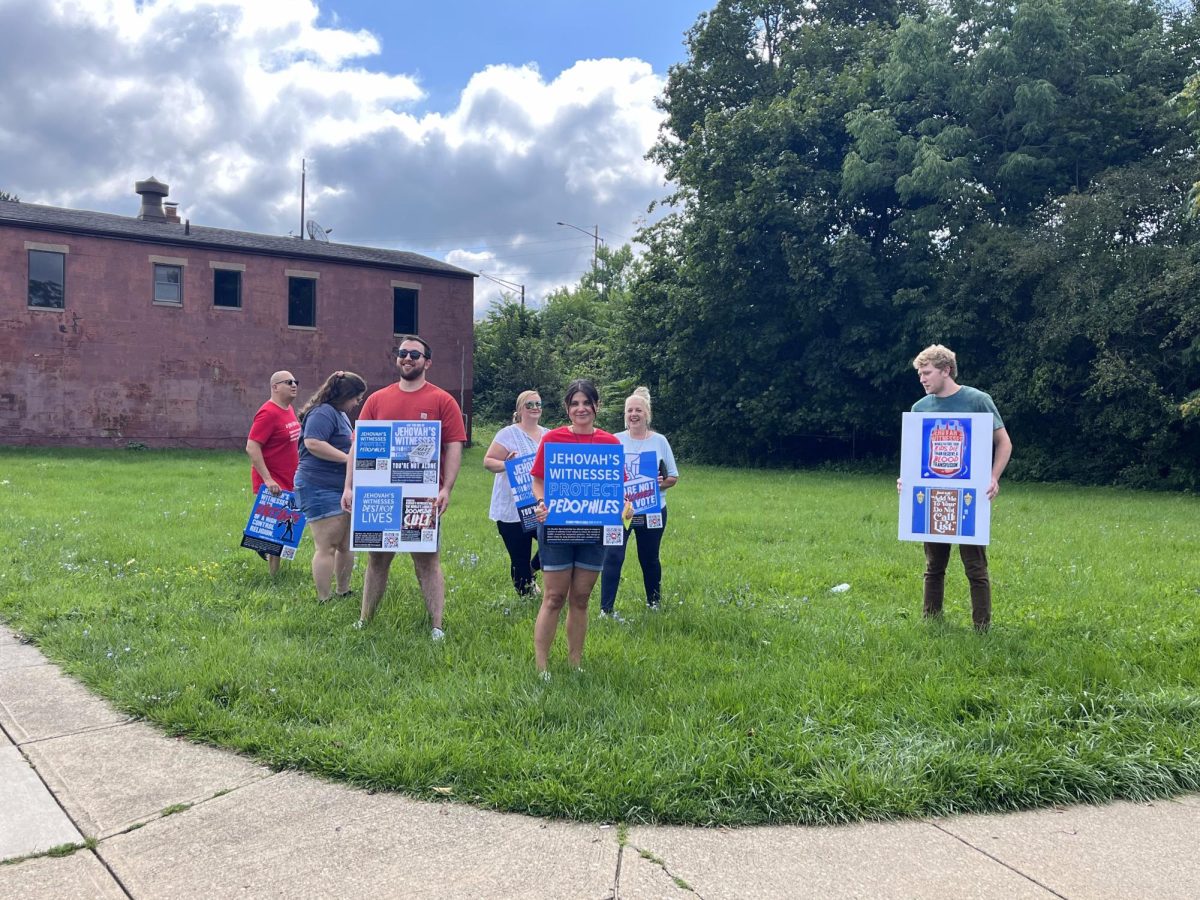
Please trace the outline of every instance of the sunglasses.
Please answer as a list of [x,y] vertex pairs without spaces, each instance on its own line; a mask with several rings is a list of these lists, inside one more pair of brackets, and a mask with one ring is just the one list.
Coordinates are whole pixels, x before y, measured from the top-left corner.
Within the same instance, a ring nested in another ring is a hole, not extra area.
[[412,360],[419,360],[426,355],[420,350],[406,350],[400,349],[396,351],[397,360],[402,360],[407,357]]
[[291,386],[298,386],[299,382],[294,379],[288,379],[273,383],[277,385],[280,384],[285,384]]
[[530,401],[524,402],[524,408],[528,410],[542,409],[543,404],[540,402]]

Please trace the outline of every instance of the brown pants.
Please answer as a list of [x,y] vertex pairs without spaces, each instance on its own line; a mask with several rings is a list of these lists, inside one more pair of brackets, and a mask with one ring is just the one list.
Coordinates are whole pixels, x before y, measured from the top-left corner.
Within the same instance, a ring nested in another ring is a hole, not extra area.
[[[991,614],[991,594],[986,551],[985,546],[959,544],[959,552],[970,587],[973,622],[977,630],[985,630],[990,626]],[[944,602],[945,575],[953,545],[945,543],[927,543],[923,547],[927,564],[924,576],[924,616],[929,617],[941,616]]]

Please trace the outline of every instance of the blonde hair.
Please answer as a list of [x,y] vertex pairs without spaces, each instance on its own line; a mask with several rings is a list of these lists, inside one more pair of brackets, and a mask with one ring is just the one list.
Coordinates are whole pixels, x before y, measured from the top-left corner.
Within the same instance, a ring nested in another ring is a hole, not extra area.
[[630,399],[638,399],[644,404],[646,411],[646,423],[648,427],[652,420],[652,409],[651,396],[648,388],[639,385],[626,399],[626,405]]
[[526,390],[519,394],[516,401],[512,418],[513,425],[520,422],[522,408],[524,403],[531,398],[541,396],[537,390]]
[[921,351],[912,362],[914,369],[919,369],[923,366],[930,365],[939,370],[948,369],[951,379],[957,379],[957,369],[956,354],[948,348],[940,344],[933,344]]

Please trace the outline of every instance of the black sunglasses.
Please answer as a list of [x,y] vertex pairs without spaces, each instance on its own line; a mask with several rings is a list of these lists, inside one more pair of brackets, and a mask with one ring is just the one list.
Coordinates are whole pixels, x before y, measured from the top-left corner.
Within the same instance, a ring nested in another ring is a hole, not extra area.
[[419,350],[411,350],[397,349],[396,352],[397,359],[402,360],[406,357],[412,360],[418,360],[425,356],[426,354]]
[[543,405],[541,402],[532,401],[528,401],[524,403],[524,408],[530,410],[541,409]]
[[290,386],[298,386],[299,382],[294,379],[288,379],[273,383],[277,385],[280,384],[286,384]]

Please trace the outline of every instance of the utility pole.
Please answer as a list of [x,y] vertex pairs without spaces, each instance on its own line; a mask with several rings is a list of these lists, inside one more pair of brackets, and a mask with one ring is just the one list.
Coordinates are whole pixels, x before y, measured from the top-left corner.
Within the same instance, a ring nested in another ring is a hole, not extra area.
[[593,269],[597,269],[598,257],[598,249],[601,242],[598,225],[594,225],[593,230],[589,232],[585,229],[569,223],[558,221],[557,225],[571,228],[580,232],[593,238],[594,243],[593,262]]
[[504,287],[511,289],[519,289],[522,309],[525,309],[525,285],[512,282],[480,272],[478,274],[483,277]]

